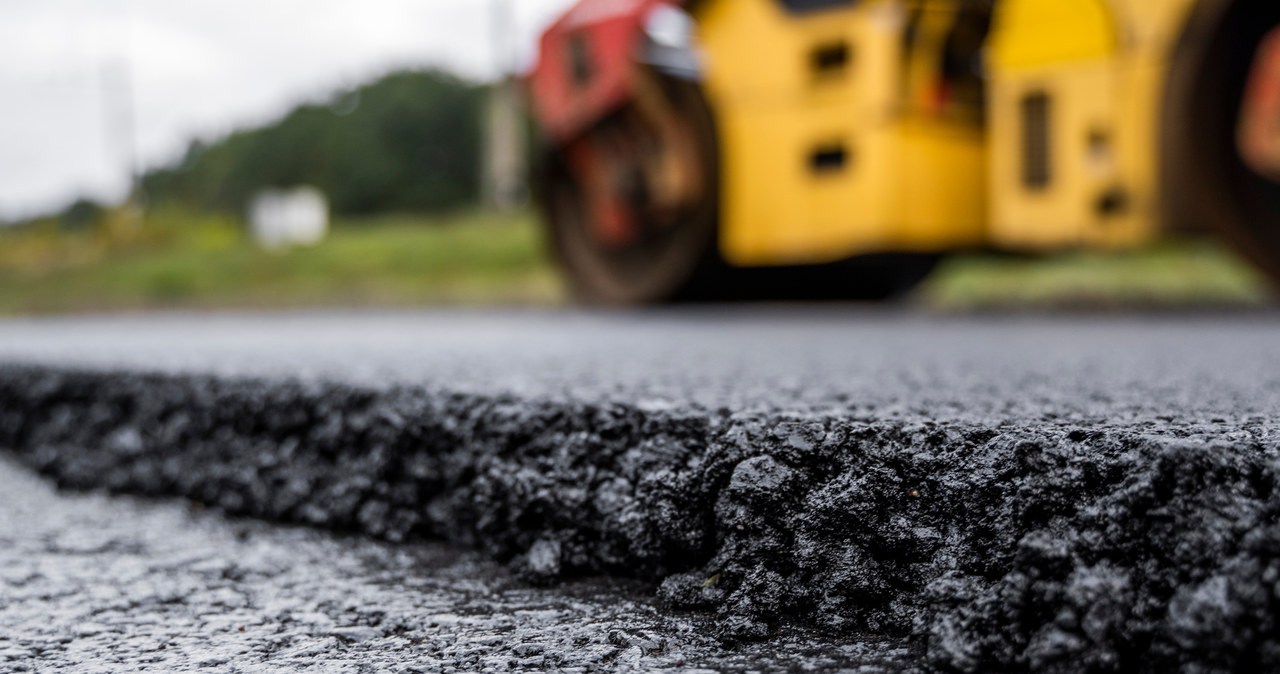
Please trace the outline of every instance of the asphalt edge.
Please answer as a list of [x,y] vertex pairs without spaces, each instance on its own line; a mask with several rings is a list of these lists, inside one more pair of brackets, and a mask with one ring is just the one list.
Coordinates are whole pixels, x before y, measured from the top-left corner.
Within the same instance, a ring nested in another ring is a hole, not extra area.
[[236,514],[358,532],[391,540],[431,537],[472,545],[540,584],[582,574],[621,574],[661,583],[658,593],[674,608],[708,611],[725,640],[768,638],[780,625],[797,623],[849,637],[908,639],[925,667],[946,670],[1152,671],[1189,665],[1229,671],[1280,663],[1280,451],[1264,425],[1229,430],[1197,423],[1159,427],[1075,427],[1066,424],[984,425],[853,420],[835,415],[737,415],[728,410],[650,410],[624,405],[454,393],[425,387],[365,388],[330,382],[0,366],[0,444],[63,487],[192,499]]

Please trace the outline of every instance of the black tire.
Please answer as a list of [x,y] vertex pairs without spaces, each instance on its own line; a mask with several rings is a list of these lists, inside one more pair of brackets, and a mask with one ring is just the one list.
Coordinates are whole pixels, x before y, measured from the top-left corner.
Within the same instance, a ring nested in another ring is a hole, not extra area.
[[708,186],[701,201],[667,228],[647,228],[641,240],[620,250],[608,248],[597,243],[589,230],[580,187],[564,159],[551,152],[545,160],[539,196],[552,248],[576,298],[590,304],[617,305],[644,305],[668,302],[696,296],[717,271],[716,244],[718,215],[717,152],[714,127],[706,102],[696,84],[662,76],[661,81],[669,98],[693,123],[700,145],[698,153],[707,168],[704,178]]
[[1280,286],[1280,185],[1248,168],[1237,149],[1236,132],[1249,76],[1258,47],[1265,36],[1280,23],[1280,4],[1269,0],[1201,0],[1174,55],[1165,105],[1164,146],[1164,192],[1166,219],[1175,225],[1188,220],[1205,223]]
[[725,263],[718,252],[719,202],[719,148],[712,111],[697,84],[663,76],[662,81],[670,100],[692,121],[701,144],[698,151],[707,169],[705,198],[674,226],[624,251],[607,250],[594,243],[587,226],[581,189],[564,160],[551,151],[544,162],[538,193],[553,250],[577,300],[590,304],[631,306],[678,302],[702,302],[800,300],[847,300],[880,301],[901,297],[922,281],[936,265],[938,255],[891,254],[862,256],[830,264],[782,267],[736,268]]

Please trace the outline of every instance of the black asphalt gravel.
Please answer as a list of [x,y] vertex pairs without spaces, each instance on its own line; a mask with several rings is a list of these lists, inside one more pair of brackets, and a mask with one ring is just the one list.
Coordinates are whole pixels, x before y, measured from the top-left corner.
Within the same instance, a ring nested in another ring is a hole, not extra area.
[[674,615],[658,606],[645,585],[606,579],[575,581],[548,590],[523,583],[492,562],[439,543],[392,544],[246,520],[230,520],[210,509],[91,495],[60,495],[24,469],[0,458],[0,597],[0,671],[464,672],[545,669],[560,671],[739,671],[752,668],[785,669],[800,661],[824,670],[894,671],[907,658],[906,649],[892,644],[832,643],[795,631],[769,642],[724,649],[696,616]]
[[[864,666],[952,671],[1255,671],[1280,669],[1280,416],[1280,317],[1268,315],[1137,318],[942,318],[835,310],[708,310],[636,315],[439,313],[65,319],[0,324],[0,444],[63,486],[189,498],[228,513],[358,532],[421,551],[427,539],[464,545],[518,575],[523,592],[561,598],[585,577],[638,581],[635,615],[651,638],[668,640],[714,668],[736,668],[724,658],[739,653],[762,668]],[[488,645],[503,658],[519,644],[514,636]],[[670,658],[629,664],[640,669],[678,666]],[[580,661],[584,667],[617,668],[616,661]],[[794,659],[802,643],[828,645]],[[414,578],[408,561],[393,571]]]

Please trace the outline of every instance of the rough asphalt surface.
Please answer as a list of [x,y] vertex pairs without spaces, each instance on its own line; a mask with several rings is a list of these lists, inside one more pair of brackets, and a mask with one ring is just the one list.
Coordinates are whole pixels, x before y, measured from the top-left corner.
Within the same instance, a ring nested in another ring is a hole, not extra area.
[[[230,513],[360,532],[393,542],[440,539],[472,547],[521,577],[526,598],[494,603],[493,616],[515,615],[519,602],[556,601],[588,583],[543,592],[532,588],[600,576],[655,584],[619,610],[614,649],[659,653],[635,668],[679,667],[674,659],[711,668],[854,665],[958,671],[1256,671],[1280,669],[1280,317],[1259,315],[1132,319],[962,319],[844,311],[699,312],[622,316],[555,314],[298,315],[279,317],[183,317],[48,321],[0,324],[0,444],[63,486],[185,497]],[[373,618],[386,600],[334,590],[356,607],[331,619],[396,635],[400,623],[422,643],[419,602],[464,603],[439,577],[508,588],[476,561],[432,562],[439,549],[331,539],[290,530],[303,559],[315,555],[324,577],[346,567],[324,545],[356,558],[427,559],[416,576],[412,560],[358,573],[359,583],[422,582],[432,587]],[[228,593],[275,593],[270,562],[261,571],[224,579]],[[515,617],[514,635],[481,645],[519,667],[520,629],[559,630]],[[263,601],[240,607],[278,632],[301,634]],[[560,633],[591,635],[595,612],[618,601],[597,599]],[[137,559],[177,557],[165,540],[128,547]],[[59,553],[50,536],[20,537],[36,560]],[[616,660],[566,660],[532,665],[619,668]],[[660,650],[627,642],[629,620],[649,639],[666,640]],[[395,644],[374,641],[368,657],[392,657]],[[28,484],[16,493],[52,503],[58,499]],[[199,518],[198,527],[268,529]],[[58,599],[37,589],[29,613]],[[255,554],[218,546],[209,557]]]
[[907,652],[892,645],[832,644],[799,634],[725,650],[696,618],[663,612],[643,585],[598,579],[546,589],[529,586],[480,556],[436,543],[396,544],[226,518],[212,511],[171,503],[146,503],[98,495],[65,496],[8,461],[0,460],[0,588],[0,671],[181,671],[463,672],[520,668],[590,671],[785,668],[797,660],[834,670],[856,664],[871,672],[895,669]]

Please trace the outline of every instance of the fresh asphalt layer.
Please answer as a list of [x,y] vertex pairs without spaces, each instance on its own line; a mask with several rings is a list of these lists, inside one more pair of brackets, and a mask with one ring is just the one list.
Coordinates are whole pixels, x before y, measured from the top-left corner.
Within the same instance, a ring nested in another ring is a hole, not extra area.
[[117,497],[59,494],[26,470],[0,458],[0,588],[0,671],[213,671],[436,672],[526,669],[585,670],[642,669],[737,671],[753,668],[784,669],[801,660],[820,669],[892,670],[907,654],[900,648],[831,642],[800,633],[732,649],[723,649],[697,617],[664,612],[643,585],[608,579],[574,581],[552,588],[533,587],[472,552],[430,542],[394,544],[248,520],[230,520],[214,511],[171,502],[144,502]]
[[[1280,317],[1269,314],[1143,317],[934,317],[860,310],[746,308],[623,314],[561,312],[152,316],[17,321],[0,324],[0,442],[15,458],[67,487],[190,499],[223,514],[187,515],[181,506],[55,495],[9,466],[1,474],[12,498],[3,507],[3,587],[23,600],[0,616],[0,655],[14,664],[80,666],[104,657],[136,664],[165,642],[262,667],[299,668],[299,653],[354,667],[578,667],[593,669],[851,667],[961,671],[1251,671],[1280,668]],[[182,578],[160,603],[91,572],[100,554],[104,569],[123,563],[147,587],[155,568]],[[205,574],[175,550],[189,546],[216,561],[258,555],[264,568],[241,574]],[[334,599],[316,610],[316,590],[294,589],[287,552],[296,548],[303,575],[325,578]],[[212,644],[218,610],[260,628],[256,636]],[[83,527],[105,541],[68,563],[57,537]],[[296,523],[368,535],[352,538],[225,519],[225,514]],[[431,612],[481,617],[449,624],[450,651],[422,621]],[[67,606],[65,579],[93,610],[81,616]],[[315,630],[290,622],[297,612],[328,616]],[[148,539],[128,525],[133,519],[174,534]],[[470,587],[502,595],[475,611]],[[199,657],[168,654],[161,668],[199,664]],[[571,609],[521,618],[546,602]],[[145,630],[130,612],[164,616]],[[396,602],[368,588],[391,583]],[[210,605],[209,593],[241,597]],[[330,633],[351,627],[367,640]]]

